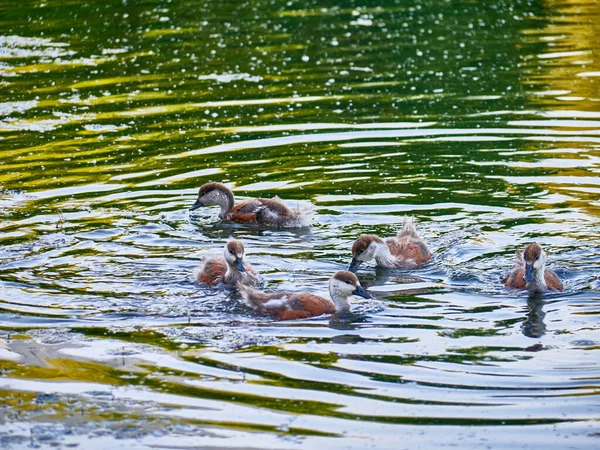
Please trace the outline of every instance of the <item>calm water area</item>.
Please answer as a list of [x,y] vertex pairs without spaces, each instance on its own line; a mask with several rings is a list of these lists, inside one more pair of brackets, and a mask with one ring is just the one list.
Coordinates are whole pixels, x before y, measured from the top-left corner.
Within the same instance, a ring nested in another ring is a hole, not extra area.
[[[0,0],[0,448],[161,449],[497,448],[600,449],[600,2],[593,0],[329,0],[102,0]],[[263,274],[265,290],[302,290],[327,296],[327,279],[350,263],[352,242],[363,233],[394,236],[405,215],[414,217],[435,258],[419,270],[386,270],[364,263],[357,275],[374,299],[353,298],[351,313],[285,322],[258,315],[242,304],[237,290],[196,284],[191,273],[205,254],[220,253],[227,239],[243,240],[249,262]],[[316,211],[312,226],[298,229],[273,229],[222,222],[215,207],[189,212],[201,184],[219,180],[233,189],[237,199],[278,196],[290,205],[311,201]],[[500,279],[512,268],[515,252],[533,241],[541,244],[566,291],[535,296],[505,289]]]

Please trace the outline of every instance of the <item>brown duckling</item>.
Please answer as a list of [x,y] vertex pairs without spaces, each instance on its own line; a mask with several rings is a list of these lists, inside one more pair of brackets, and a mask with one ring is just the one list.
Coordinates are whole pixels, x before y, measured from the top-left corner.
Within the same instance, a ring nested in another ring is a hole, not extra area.
[[532,293],[542,293],[550,290],[560,292],[564,290],[563,284],[554,271],[545,268],[547,258],[546,254],[538,244],[534,243],[527,246],[522,254],[519,250],[516,253],[515,266],[504,280],[505,286],[509,288],[521,289],[525,289]]
[[289,208],[279,198],[269,199],[258,198],[247,200],[235,205],[233,193],[223,183],[212,182],[202,185],[199,191],[197,200],[189,210],[192,211],[203,206],[219,205],[221,209],[219,218],[241,223],[256,223],[270,226],[283,227],[302,227],[309,226],[312,218],[313,211],[312,206],[299,206],[295,208]]
[[222,283],[230,285],[237,285],[239,284],[255,286],[259,284],[259,276],[252,266],[244,261],[245,249],[243,243],[238,240],[231,240],[226,245],[223,253],[223,257],[217,256],[203,258],[202,262],[194,271],[194,277],[199,282],[214,286]]
[[244,285],[239,286],[244,302],[256,311],[264,315],[274,316],[282,320],[289,320],[300,319],[327,314],[349,311],[348,297],[356,295],[366,298],[372,298],[362,286],[355,274],[347,271],[338,271],[330,278],[329,289],[331,300],[306,292],[290,292],[266,293],[256,290]]
[[349,271],[356,272],[363,262],[375,259],[377,266],[388,268],[400,268],[411,269],[420,267],[431,260],[432,255],[425,242],[419,235],[413,222],[412,218],[404,217],[402,228],[395,237],[383,239],[375,235],[361,235],[354,243],[352,249],[352,260],[348,268]]

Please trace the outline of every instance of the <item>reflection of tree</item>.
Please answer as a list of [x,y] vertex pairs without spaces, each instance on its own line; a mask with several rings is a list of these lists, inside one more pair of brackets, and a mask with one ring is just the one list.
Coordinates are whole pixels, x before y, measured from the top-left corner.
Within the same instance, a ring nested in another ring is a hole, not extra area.
[[545,316],[543,309],[544,302],[541,296],[537,295],[533,295],[528,298],[527,307],[528,305],[528,311],[526,318],[521,327],[523,334],[528,337],[534,338],[538,338],[544,335],[546,330],[546,326],[543,320]]
[[[597,43],[600,39],[600,4],[595,0],[541,0],[544,17],[532,22],[529,28],[522,30],[523,42],[527,49],[527,61],[521,66],[526,76],[521,79],[527,90],[532,89],[536,94],[529,93],[527,100],[532,110],[542,111],[543,116],[556,122],[545,122],[546,127],[557,130],[574,132],[574,128],[566,126],[559,121],[570,122],[575,119],[582,120],[580,128],[598,128],[595,122],[599,119],[598,104],[600,57]],[[536,172],[542,177],[533,181],[537,187],[550,193],[566,195],[563,202],[566,208],[584,208],[589,215],[600,216],[600,209],[594,201],[597,185],[591,179],[596,175],[588,169],[597,163],[592,159],[586,164],[584,157],[594,158],[598,155],[595,136],[561,136],[553,137],[548,146],[553,152],[549,158],[583,160],[580,166],[552,161],[540,162]],[[523,175],[533,176],[536,165],[522,168]],[[541,144],[537,139],[523,148],[534,150]],[[549,175],[564,177],[564,181],[546,180],[542,178]],[[548,207],[556,207],[554,201]],[[573,184],[581,184],[576,188]]]
[[[529,30],[533,33],[542,35],[548,42],[546,53],[538,55],[538,62],[545,67],[539,74],[542,84],[546,84],[551,91],[555,91],[560,95],[569,97],[558,97],[560,104],[566,106],[560,109],[571,109],[570,104],[576,103],[576,110],[583,111],[596,111],[598,90],[597,77],[587,77],[585,73],[596,72],[600,67],[600,62],[597,57],[597,43],[600,38],[600,21],[596,20],[600,12],[600,3],[594,0],[566,0],[559,2],[552,0],[544,0],[545,8],[554,20],[549,21],[542,30]],[[548,106],[557,102],[554,96],[539,97],[540,101]]]

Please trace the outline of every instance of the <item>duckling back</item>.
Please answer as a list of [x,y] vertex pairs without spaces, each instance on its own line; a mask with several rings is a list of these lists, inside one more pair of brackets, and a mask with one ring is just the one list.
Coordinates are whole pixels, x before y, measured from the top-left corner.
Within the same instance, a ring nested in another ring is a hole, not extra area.
[[402,228],[397,235],[397,239],[402,237],[407,236],[415,238],[420,238],[415,226],[413,218],[408,216],[404,216]]
[[297,293],[287,292],[274,293],[268,294],[244,285],[238,285],[244,303],[251,308],[261,314],[278,317],[281,320],[293,320],[307,318],[324,314],[333,314],[336,310],[334,303],[332,301],[319,296],[304,292]]
[[288,208],[277,196],[274,199],[265,201],[263,207],[258,210],[256,214],[256,221],[263,224],[281,227],[298,228],[310,226],[314,209],[313,205],[305,202],[297,204],[295,208]]
[[285,292],[268,294],[253,288],[246,285],[239,284],[238,287],[244,303],[249,307],[261,314],[273,316],[276,316],[286,311],[292,310],[300,306],[297,301],[295,301],[293,294]]
[[391,239],[385,240],[391,252],[400,262],[403,267],[412,268],[418,267],[430,261],[432,257],[432,254],[424,240],[420,237],[412,218],[405,215],[402,228],[398,233],[395,239]]

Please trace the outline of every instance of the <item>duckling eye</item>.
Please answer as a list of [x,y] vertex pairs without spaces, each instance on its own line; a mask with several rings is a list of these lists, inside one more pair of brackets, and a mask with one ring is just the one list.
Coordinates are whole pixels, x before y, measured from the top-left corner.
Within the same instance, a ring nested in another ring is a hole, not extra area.
[[229,253],[232,255],[234,255],[234,251],[233,250],[229,250]]
[[350,281],[345,281],[345,283],[349,285],[352,284]]

